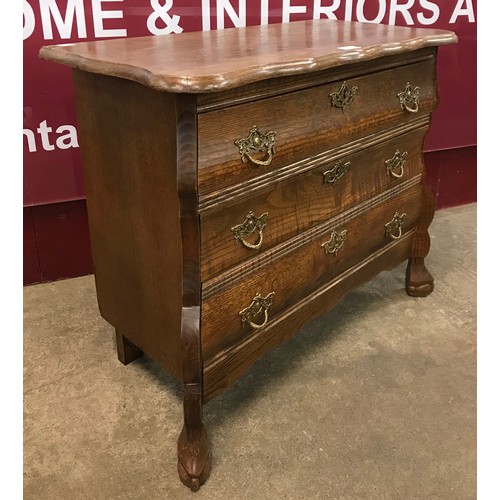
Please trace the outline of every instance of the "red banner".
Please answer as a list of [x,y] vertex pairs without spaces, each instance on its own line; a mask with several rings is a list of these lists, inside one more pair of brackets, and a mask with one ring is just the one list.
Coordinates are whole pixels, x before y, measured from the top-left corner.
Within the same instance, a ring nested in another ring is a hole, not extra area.
[[23,0],[24,20],[23,28],[24,46],[24,205],[36,205],[85,198],[71,75],[71,69],[40,60],[37,55],[41,46],[90,40],[151,35],[173,35],[184,32],[286,22],[324,17],[343,20],[450,29],[458,34],[459,44],[441,47],[438,68],[441,104],[433,117],[432,126],[425,145],[426,151],[476,145],[476,0],[111,0]]

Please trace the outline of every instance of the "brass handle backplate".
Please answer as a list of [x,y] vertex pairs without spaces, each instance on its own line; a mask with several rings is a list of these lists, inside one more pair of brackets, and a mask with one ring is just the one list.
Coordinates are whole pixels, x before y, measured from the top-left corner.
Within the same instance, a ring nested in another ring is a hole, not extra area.
[[395,212],[393,217],[391,221],[385,224],[385,236],[390,238],[394,240],[400,239],[403,233],[402,230],[402,226],[404,222],[405,216],[406,218],[406,213],[401,214],[401,215],[397,212]]
[[[265,327],[268,322],[268,312],[276,292],[271,292],[266,297],[262,297],[260,293],[257,293],[248,307],[239,312],[243,326],[246,322],[253,329],[260,329]],[[259,317],[262,317],[262,323],[256,323]]]
[[419,109],[419,94],[420,88],[416,87],[412,88],[409,82],[408,82],[405,87],[404,91],[397,94],[402,109],[404,109],[412,113],[417,113]]
[[[238,146],[242,161],[246,163],[248,160],[258,166],[266,166],[270,164],[275,153],[276,131],[270,131],[264,134],[259,131],[255,124],[250,130],[248,136],[234,141],[235,145]],[[263,153],[265,158],[261,159],[251,156],[254,155],[258,155],[262,156]]]
[[348,170],[352,162],[344,162],[340,160],[336,162],[336,163],[332,169],[323,172],[323,179],[325,183],[335,184]]
[[334,230],[331,234],[330,240],[326,242],[321,245],[324,249],[326,254],[333,254],[337,255],[338,251],[341,249],[345,242],[347,233],[347,229],[340,232],[340,233]]
[[[231,230],[234,234],[235,239],[241,243],[247,248],[253,250],[260,249],[263,242],[263,232],[267,223],[268,213],[263,213],[260,217],[256,217],[251,210],[246,216],[244,222],[231,228]],[[258,230],[259,237],[256,243],[250,243],[245,240],[245,236],[254,234]]]
[[338,91],[330,93],[329,96],[331,100],[331,107],[341,108],[343,112],[346,106],[352,103],[353,100],[358,89],[358,87],[356,86],[349,87],[345,80]]
[[406,161],[408,155],[407,151],[401,153],[398,148],[392,158],[385,161],[386,166],[388,174],[396,178],[401,178],[404,174],[404,165]]

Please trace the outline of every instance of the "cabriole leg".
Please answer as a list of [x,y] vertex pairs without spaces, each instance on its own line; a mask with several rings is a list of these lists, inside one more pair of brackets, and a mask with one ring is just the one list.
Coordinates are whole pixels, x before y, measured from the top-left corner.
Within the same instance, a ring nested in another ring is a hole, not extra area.
[[202,419],[202,396],[199,384],[185,384],[184,389],[184,425],[178,440],[178,471],[181,481],[193,491],[197,491],[210,475],[211,467],[211,458],[209,445],[206,431]]
[[425,266],[423,257],[409,258],[406,273],[406,290],[408,295],[415,297],[424,297],[428,295],[433,291],[434,283],[434,279]]
[[415,297],[424,297],[428,295],[433,291],[435,281],[423,262],[428,253],[430,248],[430,239],[428,229],[433,218],[435,209],[434,196],[432,192],[425,182],[425,176],[422,177],[422,201],[421,216],[416,231],[415,238],[412,249],[412,254],[409,259],[406,271],[406,291],[408,295]]
[[202,372],[200,330],[200,310],[198,306],[183,308],[181,339],[182,343],[183,379],[184,396],[183,400],[184,418],[184,424],[178,440],[178,471],[181,481],[193,491],[197,491],[209,476],[211,469],[211,455],[207,435],[203,421],[203,409]]

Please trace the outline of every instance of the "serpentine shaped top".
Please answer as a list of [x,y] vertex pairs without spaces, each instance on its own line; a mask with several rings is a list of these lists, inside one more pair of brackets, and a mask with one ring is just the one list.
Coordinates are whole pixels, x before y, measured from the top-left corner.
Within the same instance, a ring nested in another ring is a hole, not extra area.
[[175,92],[200,93],[219,91],[269,78],[316,71],[342,65],[411,51],[425,47],[456,43],[457,37],[452,31],[423,28],[404,27],[323,19],[211,31],[84,42],[42,47],[39,57],[85,71],[129,79],[158,90]]

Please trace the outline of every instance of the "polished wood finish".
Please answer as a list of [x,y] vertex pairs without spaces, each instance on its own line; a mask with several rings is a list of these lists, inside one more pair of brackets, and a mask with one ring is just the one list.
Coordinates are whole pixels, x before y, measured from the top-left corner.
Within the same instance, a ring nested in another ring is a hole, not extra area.
[[[438,96],[435,68],[438,45],[456,41],[453,32],[321,20],[234,30],[72,44],[41,49],[42,57],[73,66],[81,141],[84,162],[97,293],[101,314],[116,328],[118,357],[125,365],[145,351],[183,384],[184,423],[177,444],[179,478],[194,492],[209,478],[212,453],[203,420],[203,405],[241,377],[258,358],[290,337],[304,323],[329,309],[347,293],[380,272],[408,259],[406,289],[409,295],[424,296],[432,291],[433,279],[423,264],[430,245],[428,230],[434,211],[432,196],[425,182],[422,146]],[[244,162],[235,141],[246,137],[255,124],[261,133],[276,132],[276,148],[255,152],[263,143],[261,138],[248,146],[253,161]],[[250,226],[246,248],[232,230],[250,214],[267,219],[261,234]],[[408,83],[420,88],[418,112],[404,110],[398,96]],[[396,216],[404,218],[402,228],[387,229]],[[405,164],[387,170],[394,158],[404,158]]]
[[[348,84],[359,88],[353,101],[344,111],[331,106],[329,94],[341,86],[342,81],[335,81],[332,73],[332,83],[309,89],[281,95],[270,100],[264,99],[202,114],[199,118],[200,141],[199,146],[199,191],[201,196],[211,192],[216,192],[226,187],[238,185],[272,171],[284,168],[295,162],[307,159],[348,142],[385,129],[395,123],[413,120],[416,116],[401,109],[397,94],[403,91],[408,80],[421,87],[419,116],[426,115],[433,110],[437,101],[433,83],[434,60],[421,62],[376,74],[370,74],[349,79]],[[260,167],[248,162],[243,164],[234,141],[247,135],[254,124],[263,134],[271,130],[276,132],[276,153],[269,167]]]
[[[246,336],[252,330],[246,325],[242,326],[238,312],[250,304],[256,293],[266,295],[271,292],[276,293],[270,311],[270,323],[277,314],[294,305],[297,301],[310,294],[317,288],[351,267],[391,241],[385,234],[385,224],[391,220],[395,212],[406,213],[404,232],[412,230],[418,222],[421,206],[421,188],[419,175],[391,191],[387,191],[350,210],[307,231],[262,254],[246,264],[231,269],[203,285],[202,326],[202,350],[204,359],[209,359],[236,339]],[[345,244],[337,255],[326,254],[322,244],[329,240],[331,232],[335,230],[348,230]]]
[[177,378],[182,381],[181,346],[180,332],[181,326],[182,257],[183,253],[179,215],[179,202],[177,187],[176,113],[161,111],[175,108],[175,94],[159,93],[134,82],[75,70],[74,74],[80,141],[85,169],[87,201],[98,302],[102,316],[140,349],[156,360]]
[[329,310],[349,292],[354,288],[367,282],[382,271],[389,270],[407,259],[411,249],[414,231],[408,233],[400,240],[389,244],[340,275],[334,280],[319,288],[315,292],[288,309],[284,313],[279,315],[268,328],[252,332],[230,347],[222,351],[204,364],[204,403],[208,402],[237,381],[263,354],[276,347],[288,339],[302,326],[309,321],[311,317],[315,317]]
[[194,97],[182,94],[176,97],[177,145],[177,188],[179,200],[182,246],[183,250],[182,263],[183,270],[182,293],[181,347],[182,369],[184,392],[184,424],[178,440],[178,470],[181,481],[193,491],[197,491],[209,476],[211,468],[211,458],[207,435],[203,422],[203,400],[202,360],[200,336],[201,293],[200,270],[200,255],[197,183],[197,117]]
[[[201,275],[204,282],[236,264],[252,259],[275,246],[374,196],[399,185],[424,171],[421,153],[424,137],[429,127],[421,124],[429,121],[425,118],[389,129],[386,134],[374,134],[332,150],[321,156],[298,165],[295,169],[290,166],[285,167],[277,178],[266,178],[265,186],[232,191],[210,199],[210,204],[203,205],[200,198],[201,214]],[[250,210],[259,217],[262,213],[268,213],[267,225],[263,231],[263,243],[259,251],[246,248],[234,238],[231,228],[242,222]],[[385,161],[393,156],[396,150],[408,152],[403,177],[399,179],[388,174]],[[346,174],[335,184],[324,183],[324,172],[332,168],[339,161],[350,163]],[[365,175],[368,170],[372,175]]]
[[393,55],[431,46],[456,43],[456,37],[453,33],[443,30],[402,27],[321,19],[317,20],[203,32],[186,33],[170,36],[125,38],[100,42],[87,42],[42,48],[41,57],[82,70],[137,81],[156,90],[191,93],[213,92],[279,76],[309,73],[354,62],[366,61],[387,55]]
[[425,170],[422,176],[421,186],[422,208],[410,258],[409,257],[406,273],[406,290],[408,295],[416,297],[424,297],[428,295],[433,291],[434,285],[434,280],[424,263],[424,259],[427,255],[430,249],[430,238],[428,232],[428,228],[433,219],[435,208],[434,195],[425,181]]
[[334,72],[329,68],[311,73],[302,73],[276,77],[269,79],[261,80],[222,91],[197,94],[198,113],[202,113],[225,107],[252,101],[259,99],[272,97],[285,93],[301,90],[331,82],[333,74],[335,79],[341,81],[376,70],[380,71],[427,60],[431,60],[436,56],[437,46],[432,46],[409,52],[405,52],[401,54],[394,54],[360,62],[353,62],[343,66],[336,66]]

